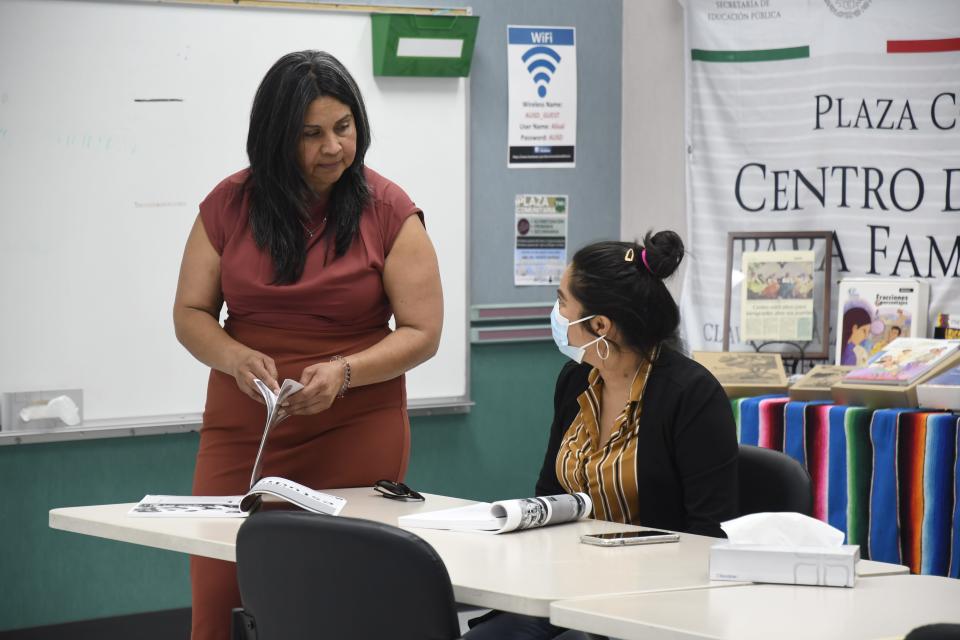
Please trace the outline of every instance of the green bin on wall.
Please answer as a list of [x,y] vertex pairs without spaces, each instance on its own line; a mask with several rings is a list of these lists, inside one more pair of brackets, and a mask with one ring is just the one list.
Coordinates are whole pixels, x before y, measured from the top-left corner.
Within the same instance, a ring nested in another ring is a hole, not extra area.
[[375,76],[410,76],[465,77],[469,74],[480,16],[452,16],[380,13],[372,15],[373,70]]

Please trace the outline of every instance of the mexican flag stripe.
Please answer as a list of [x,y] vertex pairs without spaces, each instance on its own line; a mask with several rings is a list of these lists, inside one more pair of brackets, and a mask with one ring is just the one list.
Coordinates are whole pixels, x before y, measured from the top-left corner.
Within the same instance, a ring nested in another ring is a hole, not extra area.
[[932,53],[941,52],[960,51],[960,37],[955,38],[911,40],[891,40],[887,41],[887,53]]
[[704,62],[736,63],[776,61],[805,58],[809,58],[810,54],[808,45],[794,47],[771,49],[745,50],[717,50],[691,49],[692,60]]

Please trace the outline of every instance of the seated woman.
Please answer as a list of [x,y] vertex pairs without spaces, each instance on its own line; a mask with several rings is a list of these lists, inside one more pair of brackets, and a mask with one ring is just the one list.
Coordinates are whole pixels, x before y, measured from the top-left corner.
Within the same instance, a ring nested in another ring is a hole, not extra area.
[[[573,360],[563,367],[556,383],[554,417],[544,462],[536,488],[537,496],[583,491],[592,497],[594,508],[592,518],[723,538],[720,522],[737,516],[737,436],[732,408],[720,384],[706,369],[670,346],[675,343],[680,311],[662,280],[675,272],[684,255],[683,243],[675,232],[663,231],[645,237],[643,246],[625,242],[597,242],[578,251],[563,276],[552,316],[553,334],[559,349]],[[470,640],[564,638],[585,637],[551,625],[547,619],[496,612],[484,617],[464,638]]]

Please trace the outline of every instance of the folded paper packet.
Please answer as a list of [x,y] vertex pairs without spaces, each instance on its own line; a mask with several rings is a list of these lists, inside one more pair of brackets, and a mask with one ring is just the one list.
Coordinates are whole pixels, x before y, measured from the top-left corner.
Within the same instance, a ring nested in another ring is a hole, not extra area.
[[823,522],[798,513],[782,512],[752,514],[722,523],[721,527],[728,536],[728,540],[715,543],[711,548],[709,559],[709,576],[711,580],[725,580],[825,586],[854,587],[856,579],[855,565],[859,558],[859,545],[843,545],[844,533]]

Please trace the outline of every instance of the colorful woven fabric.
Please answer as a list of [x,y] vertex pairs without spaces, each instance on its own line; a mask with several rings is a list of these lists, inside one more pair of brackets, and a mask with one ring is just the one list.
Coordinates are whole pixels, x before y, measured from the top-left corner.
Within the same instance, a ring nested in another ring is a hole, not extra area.
[[953,467],[954,474],[953,495],[952,530],[950,538],[951,547],[948,576],[960,579],[960,416],[955,424],[956,433],[955,448],[955,459]]
[[761,428],[764,433],[765,442],[771,440],[771,431],[779,428],[782,433],[783,407],[789,399],[784,396],[776,396],[767,395],[734,400],[734,406],[738,407],[734,414],[738,416],[738,436],[741,443],[760,447]]
[[831,409],[842,415],[846,449],[846,471],[847,479],[846,496],[847,544],[859,544],[863,552],[867,547],[869,524],[870,494],[872,484],[873,464],[873,449],[870,437],[870,426],[874,410],[861,407],[836,406]]
[[881,409],[874,413],[870,428],[870,435],[873,446],[873,468],[870,500],[869,531],[867,543],[867,558],[879,561],[901,564],[901,557],[899,540],[900,532],[898,501],[899,472],[897,462],[898,424],[900,416],[907,410],[899,409]]
[[803,402],[789,402],[785,408],[786,423],[785,425],[783,446],[781,450],[802,464],[806,465],[805,442],[805,437],[804,433],[806,420],[806,408],[809,403]]
[[905,409],[876,410],[817,402],[787,402],[784,397],[767,396],[733,400],[741,443],[784,451],[805,466],[812,479],[814,516],[845,532],[847,543],[860,545],[862,558],[908,565],[912,572],[960,578],[960,468],[960,418],[955,414],[923,412]]
[[736,424],[738,442],[742,442],[741,435],[741,404],[744,398],[735,398],[730,401]]
[[807,462],[806,466],[812,481],[813,505],[813,516],[821,520],[828,521],[828,497],[830,485],[830,468],[845,465],[845,457],[841,454],[838,461],[834,461],[833,457],[836,452],[830,448],[829,432],[830,428],[829,417],[829,407],[822,404],[808,404],[804,409],[804,454]]
[[917,412],[901,414],[898,436],[898,451],[897,460],[899,480],[898,494],[899,510],[901,558],[903,563],[911,568],[911,573],[920,573],[922,554],[922,527],[924,512],[924,477],[927,431],[927,421],[931,414]]
[[811,476],[813,495],[814,516],[829,522],[828,509],[831,470],[845,468],[846,461],[843,447],[832,447],[830,443],[830,405],[822,402],[788,402],[784,408],[785,421],[782,447],[771,447],[783,451],[806,467]]
[[927,419],[923,482],[923,509],[921,543],[922,554],[919,573],[960,577],[957,573],[950,570],[951,535],[954,516],[957,512],[955,504],[957,494],[954,492],[955,466],[958,462],[958,417],[950,414],[932,414]]
[[758,446],[782,450],[783,445],[785,413],[784,408],[788,403],[788,397],[769,397],[761,400],[759,407]]
[[847,532],[847,513],[849,484],[848,479],[848,460],[845,421],[846,407],[824,405],[819,408],[819,420],[825,423],[827,430],[827,445],[829,458],[826,493],[824,497],[825,513],[819,517],[841,531]]

